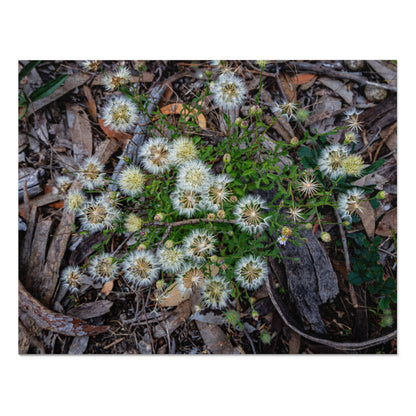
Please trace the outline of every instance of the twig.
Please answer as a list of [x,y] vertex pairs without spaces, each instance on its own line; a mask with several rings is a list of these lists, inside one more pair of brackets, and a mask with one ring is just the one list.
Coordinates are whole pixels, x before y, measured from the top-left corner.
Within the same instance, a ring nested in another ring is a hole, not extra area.
[[200,218],[202,219],[195,219],[183,220],[171,223],[162,222],[156,221],[143,224],[143,227],[153,227],[151,226],[160,227],[166,227],[170,228],[177,227],[185,225],[193,224],[197,224],[202,222],[205,223],[210,223],[214,222],[216,223],[220,223],[237,224],[236,220],[217,219],[211,220],[204,218]]
[[[345,231],[342,224],[342,221],[338,212],[335,208],[334,210],[339,226],[339,231],[340,231],[343,248],[346,268],[347,274],[348,275],[351,270],[350,261],[347,242]],[[354,308],[358,308],[358,301],[355,292],[354,288],[350,282],[348,283],[349,287],[349,290],[352,303]]]
[[397,92],[397,87],[392,85],[384,84],[380,84],[373,82],[369,81],[365,78],[356,74],[351,73],[332,69],[323,66],[319,64],[315,64],[303,62],[291,62],[291,64],[295,66],[297,70],[303,70],[324,75],[335,78],[342,78],[351,80],[356,82],[361,85],[367,85],[380,87],[390,91]]

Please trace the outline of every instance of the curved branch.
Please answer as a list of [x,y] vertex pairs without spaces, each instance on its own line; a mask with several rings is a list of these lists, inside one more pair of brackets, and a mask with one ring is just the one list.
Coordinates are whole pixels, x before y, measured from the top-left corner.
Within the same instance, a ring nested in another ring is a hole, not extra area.
[[338,342],[327,339],[314,336],[305,333],[290,322],[279,305],[280,300],[278,294],[272,290],[273,281],[270,272],[267,280],[266,278],[266,285],[269,296],[276,310],[286,325],[298,334],[307,339],[316,343],[326,345],[342,351],[358,351],[379,345],[389,341],[397,337],[397,329],[388,334],[381,337],[366,341],[360,342]]

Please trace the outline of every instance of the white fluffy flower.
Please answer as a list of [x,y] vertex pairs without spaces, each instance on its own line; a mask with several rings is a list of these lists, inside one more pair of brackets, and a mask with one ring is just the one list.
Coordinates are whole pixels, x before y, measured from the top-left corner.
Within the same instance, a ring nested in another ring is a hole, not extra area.
[[159,272],[159,267],[155,256],[150,250],[143,250],[130,253],[124,261],[123,260],[122,266],[125,273],[124,277],[129,284],[135,288],[147,287],[157,280]]
[[103,110],[103,117],[104,125],[109,127],[115,131],[120,131],[124,132],[131,128],[135,126],[139,118],[137,105],[132,101],[123,96],[118,97],[113,97],[106,105]]
[[178,272],[182,268],[185,257],[185,254],[182,248],[178,246],[169,248],[165,247],[158,250],[157,254],[157,258],[162,270],[167,272],[174,273]]
[[221,309],[225,307],[229,298],[231,291],[228,283],[223,276],[218,275],[213,277],[205,279],[201,292],[201,298],[204,305],[211,308],[216,309]]
[[103,78],[105,88],[109,91],[113,91],[118,89],[119,87],[128,83],[131,81],[131,74],[128,68],[124,66],[120,66],[116,71],[105,74],[104,79]]
[[193,160],[183,164],[178,170],[177,181],[177,186],[182,189],[187,190],[204,192],[203,191],[210,185],[212,180],[212,176],[210,170],[202,161],[198,160]]
[[160,137],[155,138],[150,138],[146,143],[142,145],[139,154],[142,158],[142,164],[145,169],[149,172],[155,174],[163,173],[169,169],[171,164],[170,150],[169,145],[167,139]]
[[83,187],[89,190],[94,190],[95,188],[103,186],[105,184],[104,171],[104,166],[95,156],[91,156],[86,159],[82,164],[77,174],[77,179],[82,183]]
[[204,198],[204,203],[208,210],[212,210],[216,212],[221,209],[224,203],[229,200],[230,192],[228,188],[228,184],[232,182],[232,178],[226,174],[221,174],[219,175],[213,176],[210,186],[208,188],[205,199]]
[[62,271],[61,278],[62,285],[66,288],[72,293],[77,293],[79,290],[83,276],[83,275],[79,267],[68,266]]
[[190,161],[194,160],[198,158],[198,152],[196,147],[194,143],[191,139],[184,137],[179,137],[172,142],[170,146],[170,151],[172,163],[178,166]]
[[332,179],[336,179],[340,177],[344,172],[343,167],[343,163],[345,159],[348,155],[349,151],[347,147],[339,144],[335,144],[328,146],[322,150],[320,157],[318,161],[318,166],[321,171]]
[[338,200],[338,209],[340,213],[342,218],[346,220],[351,221],[351,214],[357,214],[363,211],[360,205],[361,200],[363,199],[365,194],[364,191],[358,188],[352,188],[345,193],[339,195]]
[[203,193],[195,190],[188,190],[177,188],[170,196],[173,208],[178,211],[180,215],[185,216],[189,218],[194,215],[197,210],[201,209],[202,205],[203,197]]
[[268,217],[264,216],[263,210],[266,209],[265,201],[258,196],[247,195],[239,201],[234,211],[234,215],[235,215],[237,219],[237,223],[243,231],[245,231],[251,234],[254,234],[268,227]]
[[195,265],[189,264],[183,268],[176,279],[176,281],[178,288],[183,295],[193,290],[198,287],[200,287],[204,279],[204,274],[202,269]]
[[118,179],[118,183],[120,188],[121,193],[125,195],[132,196],[136,196],[142,192],[146,178],[141,169],[136,166],[132,165],[125,168],[120,174]]
[[117,277],[119,270],[119,266],[115,259],[108,253],[103,253],[103,254],[95,256],[90,262],[88,270],[92,278],[96,281],[103,283],[105,283],[114,279]]
[[189,235],[185,237],[183,244],[186,256],[197,263],[203,262],[208,256],[212,255],[215,250],[215,245],[216,241],[215,236],[208,231],[203,229],[197,229],[192,231]]
[[230,110],[238,107],[242,105],[244,101],[246,93],[246,88],[242,79],[229,72],[227,72],[218,77],[213,86],[212,91],[214,98],[215,103],[223,110]]
[[235,267],[235,271],[236,281],[239,282],[242,287],[250,290],[254,290],[260,287],[264,282],[267,276],[268,272],[266,263],[264,259],[250,255],[240,259],[237,263]]
[[92,232],[101,231],[105,229],[110,229],[115,227],[115,222],[121,213],[118,210],[112,206],[109,200],[105,196],[101,196],[96,199],[93,199],[83,205],[80,211],[80,215],[82,227],[82,230],[86,230]]

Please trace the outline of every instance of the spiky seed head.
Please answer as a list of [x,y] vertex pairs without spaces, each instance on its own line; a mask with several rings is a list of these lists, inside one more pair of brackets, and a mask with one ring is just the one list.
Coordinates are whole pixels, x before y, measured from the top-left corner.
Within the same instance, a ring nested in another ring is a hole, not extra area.
[[69,189],[73,182],[73,179],[66,175],[63,175],[56,178],[55,181],[56,186],[59,191],[65,194]]
[[308,120],[308,119],[310,115],[309,111],[308,111],[304,108],[298,108],[296,112],[296,117],[299,122],[302,123]]
[[65,200],[65,205],[66,209],[75,213],[78,214],[81,212],[82,208],[86,202],[86,198],[83,192],[78,190],[73,190],[68,193]]
[[106,196],[102,196],[95,199],[91,199],[89,202],[85,203],[80,211],[82,228],[84,230],[92,232],[101,231],[107,229],[111,229],[115,227],[117,218],[120,216],[120,212],[112,206]]
[[101,61],[97,60],[86,60],[82,62],[82,66],[84,70],[93,72],[97,72],[99,69]]
[[229,189],[228,184],[232,182],[232,178],[226,174],[220,174],[212,177],[211,183],[208,187],[205,196],[204,200],[204,204],[208,210],[212,210],[215,212],[222,208],[223,204],[227,201],[229,201],[230,193],[231,193]]
[[109,253],[104,253],[94,257],[90,262],[88,270],[92,278],[96,281],[103,283],[105,283],[114,279],[117,277],[120,268],[115,258]]
[[165,172],[170,168],[171,164],[170,148],[167,138],[158,137],[156,138],[150,138],[141,148],[139,154],[142,158],[142,164],[145,169],[149,172],[155,174],[159,174]]
[[180,166],[185,163],[194,160],[198,158],[198,151],[194,143],[191,139],[184,137],[180,137],[171,142],[170,148],[171,162],[177,166]]
[[280,104],[280,105],[276,103],[274,107],[272,108],[272,112],[276,114],[278,116],[282,114],[288,120],[296,118],[296,113],[298,108],[298,104],[295,102],[287,101]]
[[62,285],[66,288],[72,293],[78,293],[82,280],[83,274],[81,270],[78,266],[72,267],[74,266],[68,266],[62,271],[61,275],[61,279]]
[[129,284],[136,289],[142,287],[148,287],[157,280],[160,268],[157,262],[155,255],[149,250],[143,250],[130,253],[122,263],[122,267],[125,273],[124,277]]
[[245,99],[246,93],[246,88],[242,79],[238,77],[231,73],[224,73],[218,77],[213,86],[212,91],[214,98],[214,102],[223,110],[231,110],[240,107],[243,103]]
[[344,193],[339,195],[338,200],[338,209],[343,219],[345,219],[351,222],[351,215],[355,214],[359,214],[362,210],[360,203],[364,196],[364,191],[358,188],[353,188]]
[[264,69],[268,63],[270,61],[266,60],[257,60],[256,63],[261,69]]
[[202,161],[198,160],[193,160],[182,164],[179,168],[177,178],[177,186],[182,189],[202,192],[211,184],[212,178],[210,170]]
[[162,270],[171,273],[176,273],[180,270],[183,265],[184,260],[185,256],[184,250],[179,246],[169,248],[165,247],[158,250],[157,255],[157,260],[160,265]]
[[131,74],[128,68],[124,66],[120,66],[116,71],[105,74],[104,79],[103,78],[105,88],[109,91],[113,91],[119,89],[123,85],[128,84],[131,80]]
[[357,111],[357,109],[355,108],[351,108],[351,109],[345,112],[345,117],[344,121],[345,121],[348,128],[353,132],[358,134],[362,129],[362,127],[363,123],[359,121],[359,115],[363,112],[361,111]]
[[226,306],[230,296],[231,291],[228,283],[226,279],[220,275],[215,276],[210,278],[205,279],[202,287],[201,294],[201,299],[203,304],[207,307],[215,309],[221,309]]
[[176,281],[178,288],[182,294],[188,293],[194,290],[202,285],[204,278],[204,274],[202,269],[195,265],[189,264],[183,268],[176,279]]
[[134,102],[127,98],[123,96],[113,97],[106,105],[103,110],[103,120],[105,126],[109,126],[112,130],[124,132],[135,126],[138,120],[138,110],[137,106]]
[[185,237],[183,244],[186,256],[193,261],[199,264],[205,261],[207,257],[211,256],[214,253],[216,240],[215,236],[208,231],[204,229],[196,229],[191,231],[191,233]]
[[301,208],[294,206],[290,208],[289,207],[288,212],[289,217],[295,224],[298,220],[299,221],[303,220],[302,214],[303,216],[303,211]]
[[320,157],[318,161],[318,166],[321,171],[332,179],[336,179],[340,177],[344,172],[342,165],[344,160],[348,155],[349,152],[347,147],[339,144],[332,144],[334,145],[327,146],[321,153]]
[[201,204],[203,200],[202,193],[198,191],[186,190],[181,188],[177,188],[170,196],[173,208],[178,211],[180,215],[185,216],[189,218],[194,215],[196,211],[202,208]]
[[133,232],[131,233],[137,232],[142,228],[143,224],[143,220],[135,214],[131,212],[126,218],[124,224],[125,228],[127,232]]
[[236,281],[239,282],[242,287],[249,290],[254,290],[260,287],[264,282],[268,274],[267,265],[264,259],[250,255],[242,258],[238,261],[235,267],[235,271]]
[[351,131],[352,132],[347,132],[344,137],[344,145],[348,145],[353,143],[357,143],[358,139],[358,137],[355,133]]
[[104,165],[94,156],[86,158],[77,174],[78,179],[86,190],[93,190],[104,185],[105,184],[104,171]]
[[304,197],[309,198],[314,196],[318,191],[320,187],[320,183],[316,180],[314,176],[307,174],[305,174],[301,176],[296,185],[298,190]]
[[265,201],[261,198],[257,196],[248,195],[240,200],[237,205],[234,211],[234,215],[236,216],[236,221],[242,230],[251,234],[254,234],[263,230],[268,227],[268,217],[264,216],[263,210],[266,209]]
[[286,237],[290,237],[292,235],[293,231],[290,227],[284,226],[283,226],[281,231],[282,235]]
[[121,192],[125,195],[132,196],[136,196],[142,192],[145,182],[146,178],[142,171],[139,167],[131,165],[126,167],[120,174],[118,180],[119,187]]

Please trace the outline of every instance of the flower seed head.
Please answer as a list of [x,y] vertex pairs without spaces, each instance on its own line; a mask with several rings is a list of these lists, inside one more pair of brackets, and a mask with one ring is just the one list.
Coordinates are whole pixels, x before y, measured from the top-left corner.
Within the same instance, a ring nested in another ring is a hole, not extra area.
[[78,179],[86,190],[93,190],[104,185],[105,184],[104,171],[104,165],[95,157],[93,156],[86,159],[81,166],[77,174]]
[[61,277],[61,281],[64,287],[65,287],[72,293],[77,293],[79,290],[82,281],[83,275],[79,267],[77,265],[76,267],[68,266],[62,272]]
[[225,278],[219,275],[209,278],[205,279],[201,292],[202,303],[206,306],[210,308],[217,309],[221,309],[226,306],[230,296],[231,291],[228,283]]
[[265,201],[258,196],[254,196],[248,195],[240,200],[235,208],[234,213],[237,219],[237,223],[243,231],[247,232],[250,234],[254,234],[263,230],[268,227],[268,217],[264,216],[263,210],[266,209]]
[[173,208],[178,211],[180,215],[185,216],[189,218],[194,215],[195,212],[202,207],[201,202],[202,204],[203,198],[201,192],[197,191],[181,189],[182,188],[177,188],[170,196]]
[[124,224],[126,231],[132,233],[138,232],[142,227],[143,223],[143,220],[135,214],[131,212],[127,217]]
[[214,97],[214,101],[223,111],[230,110],[237,108],[241,106],[245,99],[246,92],[246,88],[242,79],[236,76],[230,72],[228,72],[219,76],[219,77],[214,84],[212,91]]
[[92,278],[96,281],[103,283],[105,283],[114,279],[117,277],[119,270],[119,265],[112,256],[108,253],[104,253],[96,256],[91,260],[88,270]]
[[106,105],[103,110],[103,117],[104,125],[109,127],[113,130],[117,132],[119,131],[124,132],[135,126],[138,120],[138,109],[136,104],[132,101],[123,96],[118,97],[113,97]]
[[323,232],[320,237],[323,242],[329,242],[331,241],[331,237],[329,233],[327,232]]
[[210,170],[202,161],[198,160],[193,160],[183,164],[178,170],[177,181],[178,187],[184,190],[199,191],[201,192],[205,189],[211,184],[212,178]]
[[85,204],[86,202],[86,198],[83,192],[81,191],[76,190],[74,191],[70,191],[67,196],[65,200],[65,205],[66,209],[75,213],[78,214],[81,212],[82,208]]
[[167,139],[160,137],[155,138],[150,138],[141,148],[139,154],[142,158],[142,163],[144,168],[149,172],[154,174],[158,174],[162,173],[166,171],[170,168],[171,163],[170,150],[169,145]]
[[321,171],[332,179],[336,179],[340,177],[344,172],[342,165],[345,159],[348,155],[348,151],[347,147],[338,144],[334,144],[326,147],[321,153],[320,157],[318,161],[318,166]]
[[193,141],[185,137],[181,137],[176,139],[171,143],[170,148],[171,162],[177,166],[180,166],[185,163],[194,160],[198,158],[198,152],[196,147]]
[[155,255],[150,250],[143,250],[130,253],[122,263],[122,267],[125,273],[124,277],[129,284],[136,289],[142,287],[148,287],[157,280],[160,268],[157,263]]
[[342,161],[341,168],[345,173],[346,174],[352,176],[356,176],[356,177],[360,176],[362,171],[364,167],[364,162],[361,156],[356,154],[352,154],[350,155],[349,155]]
[[171,273],[177,273],[181,268],[183,264],[185,258],[185,254],[183,249],[179,246],[168,248],[166,246],[158,250],[157,255],[157,260],[160,265],[162,270]]
[[139,167],[135,166],[128,166],[121,172],[118,181],[119,186],[121,192],[125,195],[132,196],[136,196],[142,192],[144,186],[145,180],[145,176]]
[[254,290],[260,287],[264,282],[268,274],[267,265],[264,259],[250,255],[240,259],[237,263],[235,267],[235,271],[236,281],[239,282],[242,287],[249,290]]
[[216,240],[215,236],[208,231],[204,229],[198,229],[192,230],[189,235],[185,237],[183,244],[186,256],[193,261],[199,264],[205,261],[205,259],[213,254],[215,250],[215,246]]
[[104,84],[107,91],[113,91],[119,89],[119,87],[128,83],[131,81],[131,74],[128,68],[124,66],[120,66],[116,71],[109,73],[105,74],[104,79]]
[[201,286],[204,280],[204,274],[202,270],[198,266],[194,265],[187,265],[181,271],[176,279],[176,282],[181,293],[185,294],[190,292]]
[[106,196],[103,196],[93,199],[83,205],[82,209],[80,210],[82,229],[91,232],[101,231],[107,229],[111,229],[115,227],[116,221],[120,215],[120,212],[112,206]]

